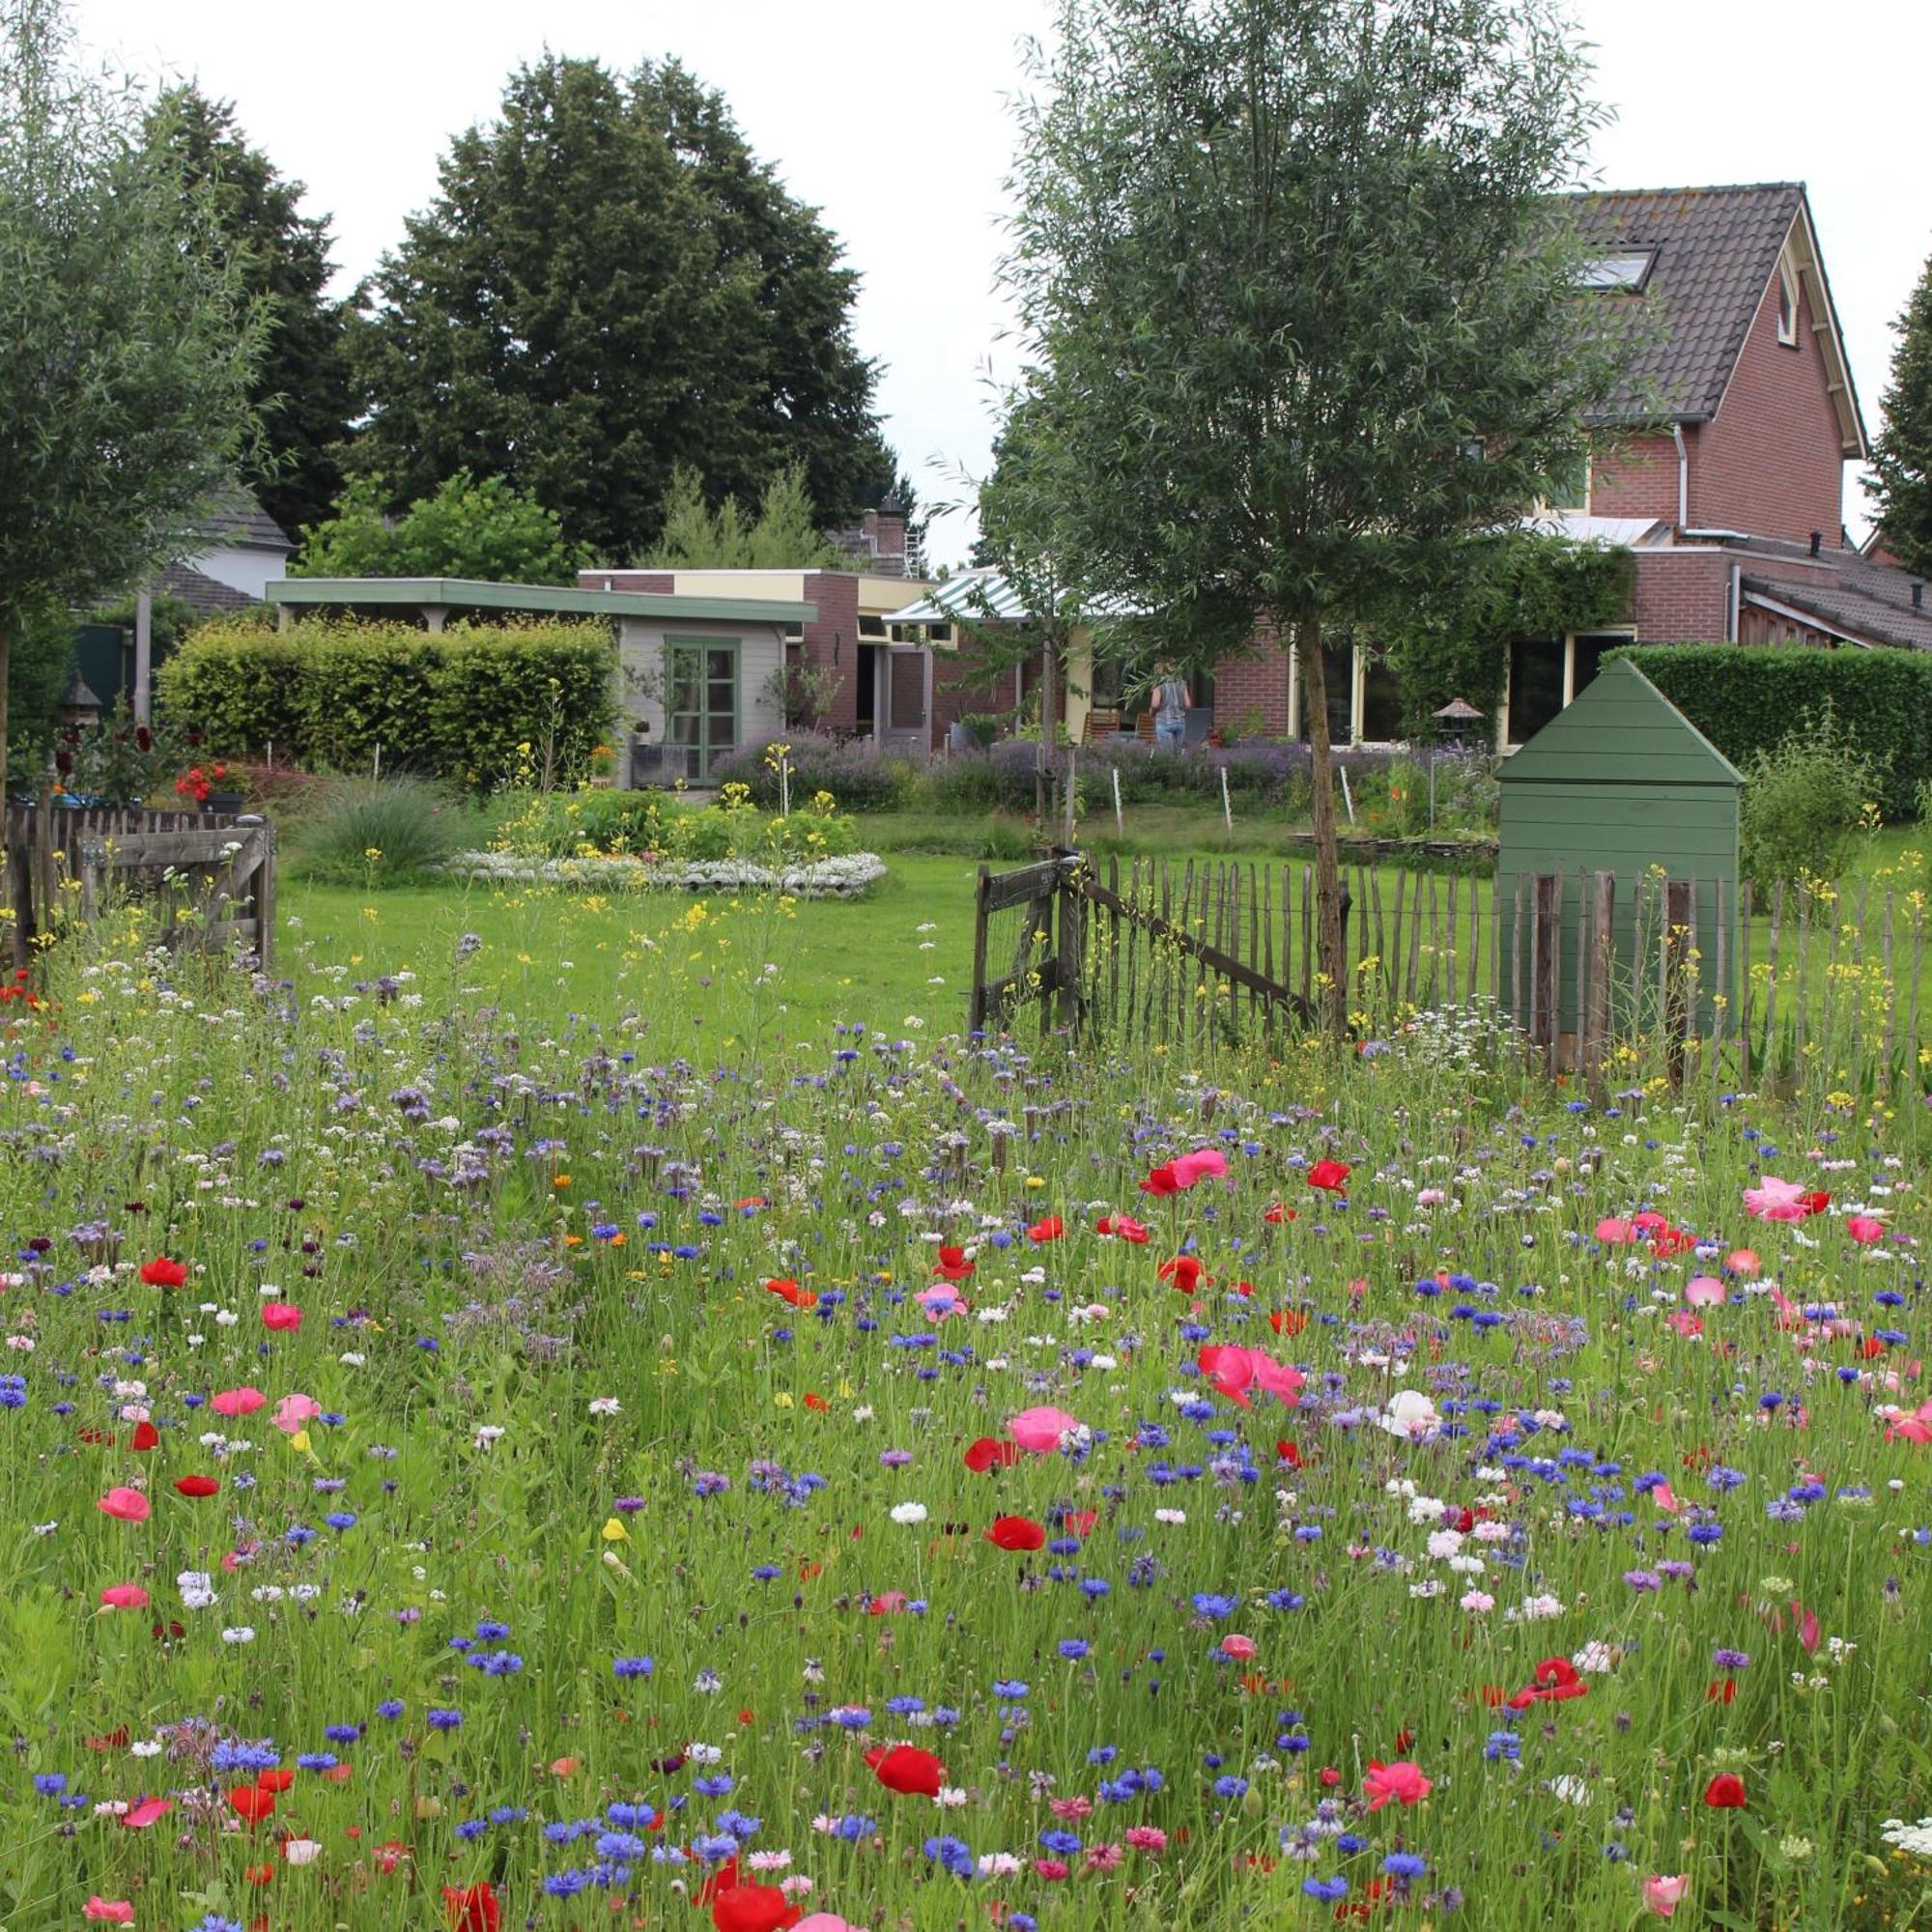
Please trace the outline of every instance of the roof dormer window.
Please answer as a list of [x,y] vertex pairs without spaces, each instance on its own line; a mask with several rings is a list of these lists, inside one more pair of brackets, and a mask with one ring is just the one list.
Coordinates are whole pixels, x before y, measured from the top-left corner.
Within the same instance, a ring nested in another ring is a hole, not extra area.
[[1782,346],[1799,347],[1799,294],[1796,274],[1788,260],[1781,260],[1778,269],[1778,294],[1777,339]]
[[1641,292],[1655,262],[1656,250],[1652,248],[1632,248],[1586,258],[1577,272],[1577,285],[1586,290],[1632,293]]

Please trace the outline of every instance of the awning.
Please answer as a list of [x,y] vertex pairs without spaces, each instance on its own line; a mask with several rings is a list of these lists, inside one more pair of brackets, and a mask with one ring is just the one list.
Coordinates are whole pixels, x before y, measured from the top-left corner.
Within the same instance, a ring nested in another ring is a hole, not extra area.
[[[1033,617],[1021,593],[995,569],[981,567],[963,571],[932,586],[923,598],[885,616],[887,623],[915,625],[952,622],[961,619],[985,623],[1026,623]],[[1143,613],[1125,599],[1110,598],[1083,602],[1080,612],[1085,619],[1125,618]]]

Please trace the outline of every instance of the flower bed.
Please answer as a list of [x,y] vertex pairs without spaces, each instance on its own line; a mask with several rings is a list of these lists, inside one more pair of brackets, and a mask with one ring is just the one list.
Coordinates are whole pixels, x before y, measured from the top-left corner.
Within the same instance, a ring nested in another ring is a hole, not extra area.
[[460,854],[443,868],[451,876],[508,883],[539,883],[606,890],[664,890],[696,892],[776,891],[802,897],[857,897],[886,876],[887,867],[877,855],[863,852],[781,867],[768,867],[743,858],[707,861],[654,861],[632,857],[597,856],[534,860],[516,853],[470,851]]

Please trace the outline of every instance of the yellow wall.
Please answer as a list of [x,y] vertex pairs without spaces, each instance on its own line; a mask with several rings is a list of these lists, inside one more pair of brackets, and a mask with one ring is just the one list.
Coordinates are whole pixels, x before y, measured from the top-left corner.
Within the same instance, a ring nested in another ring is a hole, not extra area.
[[718,598],[766,599],[788,602],[809,601],[805,585],[806,573],[798,571],[742,571],[697,570],[673,573],[674,595]]

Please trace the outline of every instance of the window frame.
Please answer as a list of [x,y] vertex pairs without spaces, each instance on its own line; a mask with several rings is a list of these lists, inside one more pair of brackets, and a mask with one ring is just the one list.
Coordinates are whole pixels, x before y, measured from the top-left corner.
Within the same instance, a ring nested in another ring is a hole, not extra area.
[[1776,320],[1776,334],[1779,345],[1794,349],[1801,348],[1800,326],[1801,289],[1797,270],[1787,259],[1780,259],[1777,270],[1778,285],[1778,310]]

